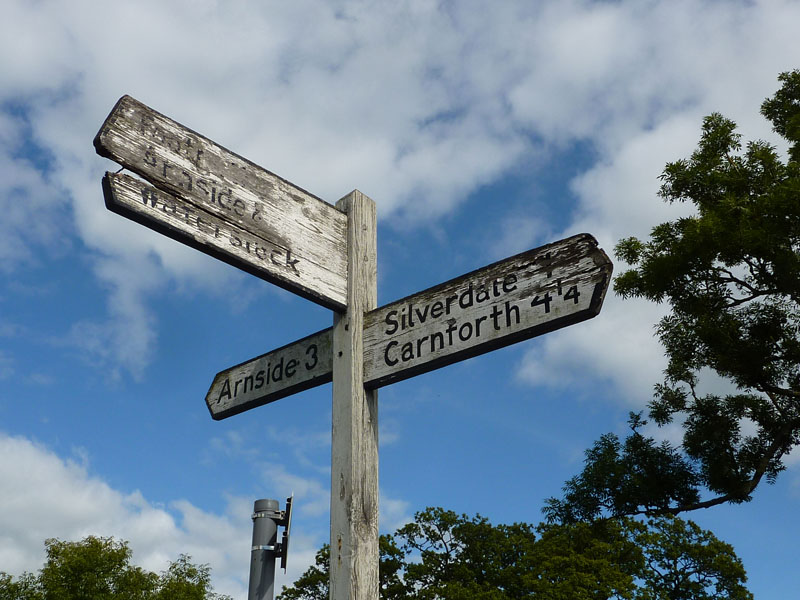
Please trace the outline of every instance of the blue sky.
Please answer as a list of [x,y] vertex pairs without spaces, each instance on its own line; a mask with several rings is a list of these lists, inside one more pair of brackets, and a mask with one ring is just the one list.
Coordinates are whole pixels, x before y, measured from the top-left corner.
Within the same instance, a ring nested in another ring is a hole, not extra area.
[[[103,205],[100,177],[117,166],[95,155],[91,140],[117,99],[126,93],[332,203],[357,187],[378,204],[379,305],[389,302],[527,249],[580,232],[593,233],[607,251],[624,235],[645,236],[652,226],[688,210],[658,201],[658,176],[665,163],[692,152],[703,116],[716,110],[737,121],[744,137],[778,141],[758,112],[760,102],[777,88],[777,73],[798,67],[800,4],[786,1],[559,2],[291,2],[202,1],[72,2],[5,0],[0,31],[0,330],[0,570],[16,573],[41,566],[44,538],[110,534],[130,541],[136,563],[157,571],[182,552],[211,565],[217,590],[245,598],[253,500],[297,497],[288,582],[305,568],[328,535],[331,393],[329,384],[220,422],[211,421],[203,400],[216,372],[330,326],[331,312],[112,214]],[[581,469],[584,449],[606,431],[624,435],[627,413],[645,407],[665,362],[652,330],[663,308],[610,296],[597,319],[380,389],[381,529],[390,532],[427,505],[487,516],[494,522],[540,521],[543,502]],[[737,547],[757,598],[791,598],[800,584],[794,563],[800,498],[799,456],[792,455],[776,486],[763,486],[749,505],[711,509],[691,517]],[[725,383],[706,377],[706,389],[723,389]],[[655,433],[674,440],[675,429]]]

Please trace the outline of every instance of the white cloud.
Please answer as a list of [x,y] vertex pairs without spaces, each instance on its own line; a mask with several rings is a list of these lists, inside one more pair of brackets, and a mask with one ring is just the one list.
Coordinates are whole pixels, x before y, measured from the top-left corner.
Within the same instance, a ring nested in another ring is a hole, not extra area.
[[[161,571],[181,554],[189,554],[194,562],[211,565],[215,589],[238,598],[246,597],[247,575],[249,571],[249,542],[252,532],[253,500],[229,496],[223,512],[213,513],[201,509],[185,499],[171,500],[165,507],[144,497],[139,491],[125,492],[113,488],[89,471],[90,458],[84,450],[76,449],[74,458],[62,458],[48,448],[24,438],[0,433],[0,529],[0,564],[7,573],[36,572],[44,562],[44,539],[55,537],[64,540],[78,540],[88,535],[110,536],[130,542],[134,563],[152,571]],[[327,528],[316,532],[313,517],[327,515],[329,504],[328,480],[301,477],[291,473],[282,466],[263,465],[262,475],[270,488],[294,490],[297,511],[295,515],[288,572],[278,574],[276,588],[292,582],[311,564],[322,540],[328,540]],[[408,502],[381,493],[381,530],[391,531],[409,521]]]
[[[357,187],[377,201],[381,218],[412,224],[454,212],[470,193],[539,157],[584,143],[599,160],[573,180],[574,216],[564,235],[588,230],[609,253],[619,237],[638,235],[687,207],[663,205],[655,196],[664,162],[686,156],[695,146],[702,116],[716,109],[740,122],[744,136],[774,138],[758,112],[759,102],[777,88],[776,74],[796,66],[800,4],[788,0],[643,2],[636,0],[605,3],[582,0],[495,3],[488,12],[482,2],[303,0],[293,3],[202,0],[115,2],[101,8],[92,0],[68,2],[9,0],[3,4],[0,41],[0,69],[0,266],[6,273],[35,264],[38,248],[56,254],[69,244],[88,249],[94,274],[108,291],[107,314],[75,325],[63,341],[116,372],[144,373],[160,330],[149,302],[168,286],[211,293],[225,287],[234,298],[239,280],[229,268],[104,210],[99,182],[103,171],[117,167],[93,154],[91,140],[118,97],[127,93],[331,202]],[[90,531],[129,538],[141,565],[159,565],[190,547],[196,560],[211,563],[222,590],[241,595],[241,539],[249,539],[251,502],[233,498],[222,515],[209,514],[182,500],[163,509],[137,494],[114,490],[82,467],[24,439],[0,436],[0,493],[0,530],[0,562],[7,570],[34,569],[41,563],[43,538],[54,535],[74,539]],[[642,407],[665,365],[652,328],[664,309],[641,302],[621,302],[610,294],[599,318],[541,338],[520,364],[520,379],[536,385],[575,386],[574,373],[613,385],[628,406]],[[320,516],[328,509],[328,469],[312,458],[326,436],[291,440],[301,465],[315,472],[306,478],[275,466],[261,472],[297,493],[301,511]],[[552,232],[534,219],[506,220],[493,253],[509,254]],[[298,532],[293,570],[311,563],[319,536]],[[390,523],[404,521],[405,502],[383,496],[382,516]],[[44,150],[46,166],[22,158],[32,146]],[[243,446],[235,436],[219,440],[219,447],[240,454]],[[8,353],[0,355],[0,378],[16,366]]]
[[5,571],[14,574],[37,571],[44,562],[44,540],[53,537],[65,540],[78,540],[88,535],[113,536],[130,542],[136,564],[154,571],[162,570],[182,553],[189,553],[195,562],[210,564],[217,589],[243,597],[242,578],[248,569],[247,546],[250,533],[249,512],[233,499],[222,515],[216,515],[200,510],[187,501],[175,501],[168,510],[147,500],[138,492],[120,492],[89,473],[85,464],[72,459],[63,459],[48,449],[23,438],[0,434],[0,453],[5,458],[0,464],[0,561]]
[[489,256],[496,260],[500,260],[504,258],[524,251],[553,240],[544,237],[551,233],[550,228],[542,218],[517,215],[513,217],[507,217],[501,225],[501,231],[489,248]]
[[[761,138],[776,142],[769,125],[758,113],[761,100],[778,88],[777,73],[797,66],[783,62],[785,57],[800,48],[785,19],[798,16],[799,5],[782,2],[731,3],[686,1],[666,4],[619,3],[594,6],[581,14],[565,4],[551,8],[553,23],[549,34],[530,43],[553,44],[555,61],[531,71],[511,95],[519,118],[558,141],[583,136],[592,141],[600,156],[596,164],[573,179],[572,190],[578,199],[574,220],[563,235],[584,231],[594,234],[610,255],[617,240],[632,235],[646,238],[653,225],[691,212],[692,206],[666,204],[657,197],[658,177],[667,162],[687,157],[696,146],[703,116],[717,110],[737,121],[745,139]],[[577,385],[568,378],[589,373],[590,381],[610,381],[625,404],[642,407],[651,396],[652,385],[660,381],[665,362],[653,328],[666,309],[639,301],[620,302],[610,291],[602,312],[596,319],[548,336],[524,358],[519,376],[532,383],[561,387]],[[542,98],[559,98],[559,102],[547,102]],[[617,274],[626,267],[616,264]]]
[[[217,514],[200,509],[189,501],[180,499],[169,502],[166,507],[147,499],[139,491],[125,492],[117,490],[89,472],[86,454],[79,451],[76,459],[60,457],[51,450],[22,437],[13,437],[0,433],[0,531],[0,563],[3,571],[17,575],[24,571],[37,572],[44,562],[44,540],[53,537],[74,542],[88,535],[109,536],[129,542],[135,564],[158,573],[181,554],[189,554],[195,563],[211,565],[214,589],[238,599],[246,598],[249,567],[249,548],[252,531],[253,500],[229,496],[224,510]],[[296,522],[293,530],[288,574],[278,573],[277,588],[294,580],[312,563],[319,544],[319,535],[312,535]],[[389,501],[394,515],[403,502]],[[297,484],[297,479],[284,472],[283,476]],[[324,495],[323,491],[315,488],[313,494]]]
[[[717,109],[738,120],[746,136],[770,136],[769,127],[757,114],[760,101],[775,89],[777,73],[795,66],[789,62],[800,47],[794,25],[800,18],[800,5],[786,0],[747,2],[679,0],[675,2],[499,2],[490,12],[476,2],[445,3],[417,0],[389,4],[375,1],[229,2],[117,2],[98,10],[91,0],[34,3],[7,1],[0,31],[0,52],[16,59],[0,65],[0,173],[13,173],[14,189],[0,193],[6,218],[0,226],[0,258],[7,269],[31,260],[30,241],[55,247],[74,232],[97,254],[96,275],[111,290],[107,317],[76,327],[96,356],[140,375],[158,332],[147,303],[165,280],[208,292],[235,278],[228,269],[104,210],[98,178],[112,164],[94,156],[89,143],[116,99],[126,92],[332,202],[357,186],[377,201],[381,218],[419,224],[453,211],[472,192],[541,155],[585,143],[597,153],[599,162],[573,181],[578,203],[570,231],[592,231],[607,249],[622,235],[642,234],[672,210],[656,201],[657,177],[665,161],[685,156],[695,143],[702,115]],[[531,219],[507,224],[496,253],[548,232]],[[53,157],[46,171],[19,160],[14,150],[27,138]],[[10,108],[15,103],[25,107],[31,131],[23,131]],[[648,329],[652,324],[628,322],[625,326]],[[127,319],[125,332],[114,323]]]
[[37,251],[41,249],[56,255],[63,254],[69,245],[69,239],[64,236],[62,223],[66,214],[65,206],[66,202],[65,192],[41,175],[30,161],[16,156],[21,152],[21,132],[12,130],[20,129],[19,124],[10,124],[7,116],[0,114],[0,212],[4,216],[0,221],[0,272],[8,273],[21,266],[38,264]]
[[380,512],[380,527],[381,531],[392,533],[404,525],[412,521],[413,517],[409,512],[409,502],[387,496],[385,492],[381,491],[379,500]]
[[277,489],[290,490],[297,500],[295,507],[303,514],[314,517],[326,514],[330,507],[330,480],[326,479],[304,477],[288,472],[283,465],[264,463],[261,467],[261,474],[264,481],[269,481],[271,486]]
[[666,365],[662,349],[653,340],[654,333],[652,325],[660,318],[661,308],[644,302],[622,301],[608,293],[601,314],[593,319],[546,335],[525,354],[517,372],[521,380],[536,385],[542,385],[557,389],[571,389],[586,392],[596,388],[599,382],[612,383],[620,395],[621,401],[635,409],[643,408],[652,397],[653,385],[662,380],[662,372]]

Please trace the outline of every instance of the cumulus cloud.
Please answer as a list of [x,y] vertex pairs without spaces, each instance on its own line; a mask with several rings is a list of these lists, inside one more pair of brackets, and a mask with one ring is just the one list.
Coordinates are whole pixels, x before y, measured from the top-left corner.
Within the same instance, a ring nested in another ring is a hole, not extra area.
[[0,271],[8,273],[21,266],[29,266],[38,262],[33,248],[40,248],[53,253],[63,253],[70,241],[64,239],[61,224],[66,214],[66,193],[45,176],[30,159],[22,157],[30,130],[24,119],[0,112],[0,211],[4,217],[0,221]]
[[[253,499],[226,495],[224,508],[219,514],[204,510],[185,499],[175,499],[164,505],[145,498],[140,491],[120,491],[91,473],[90,456],[77,448],[70,457],[61,457],[47,447],[20,436],[0,434],[0,510],[0,563],[3,571],[13,574],[37,571],[45,560],[43,540],[54,537],[64,540],[78,540],[88,535],[110,536],[130,542],[134,563],[152,571],[161,571],[181,554],[189,554],[194,562],[211,565],[215,589],[238,598],[246,597]],[[261,466],[260,479],[273,488],[294,490],[297,511],[292,530],[291,554],[287,573],[279,572],[276,578],[276,589],[295,580],[314,560],[315,553],[327,535],[327,527],[317,530],[318,522],[314,517],[327,516],[329,505],[328,480],[319,476],[308,478],[289,472],[285,467],[267,464],[250,457]],[[407,501],[381,493],[381,530],[392,531],[410,520]],[[234,446],[241,446],[236,434],[229,438]]]
[[667,365],[661,348],[653,342],[654,331],[652,324],[660,318],[663,309],[643,302],[623,302],[613,296],[607,298],[600,317],[547,335],[525,353],[518,369],[518,376],[523,382],[558,389],[571,389],[589,394],[601,384],[613,386],[622,402],[634,409],[642,409],[652,397],[653,385],[661,380],[661,373]]
[[[653,225],[691,212],[691,206],[665,204],[657,196],[660,175],[666,163],[688,156],[696,146],[703,116],[717,110],[736,120],[745,139],[764,139],[778,144],[768,122],[757,113],[762,100],[777,88],[776,74],[796,66],[783,61],[789,49],[798,49],[785,18],[798,12],[798,6],[780,2],[731,3],[686,1],[667,4],[597,3],[575,11],[575,5],[561,4],[548,8],[552,25],[535,44],[552,44],[556,64],[532,69],[511,94],[518,117],[554,140],[588,139],[597,152],[597,162],[572,180],[571,188],[577,200],[572,221],[562,236],[584,231],[593,233],[610,256],[618,239],[633,235],[646,238]],[[665,362],[652,328],[664,313],[664,308],[632,300],[621,302],[609,292],[602,314],[593,321],[547,336],[536,349],[528,352],[520,365],[519,376],[530,383],[560,388],[581,385],[569,376],[577,372],[593,380],[611,383],[624,404],[642,408],[651,397],[652,385],[660,381]],[[617,274],[627,266],[615,264]],[[550,104],[541,98],[559,98]]]
[[[22,437],[14,437],[0,433],[0,494],[0,564],[6,573],[36,572],[44,562],[44,539],[55,537],[64,540],[78,540],[88,535],[110,536],[130,542],[134,563],[158,573],[181,554],[189,554],[194,562],[211,565],[215,590],[240,598],[246,597],[249,568],[249,544],[252,533],[253,500],[237,497],[227,497],[221,513],[206,512],[185,499],[177,499],[164,506],[147,499],[138,491],[126,492],[115,489],[101,479],[91,474],[87,457],[80,452],[69,458],[60,457],[48,448]],[[276,578],[278,589],[298,577],[313,561],[320,539],[319,533],[294,525],[288,573],[280,572]],[[403,503],[388,501],[390,514],[397,516]],[[297,479],[283,473],[304,493]]]
[[168,508],[158,506],[148,501],[137,491],[127,493],[116,490],[90,474],[84,460],[72,458],[62,459],[47,448],[23,438],[0,434],[0,451],[5,459],[0,464],[0,519],[4,534],[0,539],[0,562],[6,572],[37,571],[44,561],[44,539],[52,537],[75,541],[89,535],[111,536],[130,541],[136,564],[159,572],[181,553],[190,553],[197,562],[209,563],[220,578],[236,577],[247,569],[246,552],[235,552],[247,538],[249,516],[233,500],[223,515],[214,515],[203,511],[184,501],[176,501]]
[[0,464],[0,528],[4,533],[0,538],[0,563],[6,572],[18,574],[25,570],[35,573],[44,562],[44,539],[54,537],[66,540],[78,540],[88,535],[112,536],[129,541],[134,554],[134,563],[159,572],[182,553],[189,553],[196,562],[211,564],[218,590],[242,596],[242,575],[248,568],[246,546],[250,529],[249,514],[237,499],[230,499],[224,514],[216,515],[201,510],[184,500],[175,501],[168,507],[159,506],[147,500],[137,491],[122,493],[91,474],[81,457],[63,459],[47,448],[23,438],[0,434],[0,451],[5,459]]
[[[96,278],[109,288],[108,315],[96,321],[78,324],[71,337],[98,360],[112,362],[135,375],[142,373],[158,333],[148,303],[164,280],[208,291],[237,282],[229,269],[104,210],[98,182],[103,170],[116,167],[92,154],[90,141],[117,98],[126,92],[332,202],[357,186],[377,201],[382,219],[415,224],[454,212],[471,193],[526,165],[531,157],[559,156],[578,142],[591,150],[597,160],[573,180],[569,232],[592,231],[608,250],[622,235],[641,234],[680,207],[665,207],[654,197],[662,164],[691,151],[702,116],[716,109],[738,120],[747,137],[771,137],[768,125],[756,114],[761,100],[776,88],[775,75],[793,67],[800,5],[786,0],[746,2],[678,0],[674,2],[499,2],[490,12],[477,2],[444,3],[418,0],[389,4],[375,1],[269,3],[203,1],[115,3],[99,11],[91,1],[29,3],[8,1],[0,31],[0,52],[16,59],[0,65],[0,175],[4,220],[0,227],[0,263],[8,270],[31,261],[30,243],[57,246],[76,238],[93,254]],[[516,249],[551,232],[549,227],[532,219],[508,218],[493,253]],[[35,148],[48,158],[39,165],[25,161],[22,150]],[[556,342],[547,342],[545,360],[560,361]],[[598,346],[590,330],[572,345]],[[628,321],[624,327],[649,331],[651,323]],[[14,111],[25,106],[24,120]]]

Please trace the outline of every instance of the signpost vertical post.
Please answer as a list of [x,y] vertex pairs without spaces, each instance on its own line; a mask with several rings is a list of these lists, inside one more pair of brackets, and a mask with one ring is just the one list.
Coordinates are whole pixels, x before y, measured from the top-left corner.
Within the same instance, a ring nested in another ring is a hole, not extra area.
[[332,340],[333,366],[331,506],[330,600],[376,600],[379,594],[378,499],[378,423],[377,391],[364,389],[363,333],[365,313],[377,307],[377,260],[376,211],[374,201],[355,190],[335,205],[348,216],[347,235],[347,310],[335,313]]

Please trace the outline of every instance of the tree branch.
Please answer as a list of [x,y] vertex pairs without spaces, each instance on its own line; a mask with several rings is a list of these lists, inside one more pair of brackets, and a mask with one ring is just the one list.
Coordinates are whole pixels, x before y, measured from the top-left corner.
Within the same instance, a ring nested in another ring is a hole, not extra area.
[[791,434],[800,424],[800,418],[785,422],[755,468],[753,475],[748,481],[743,491],[738,493],[729,493],[707,500],[680,506],[671,507],[660,509],[645,509],[633,512],[629,516],[643,515],[648,516],[656,516],[675,515],[684,512],[708,508],[729,502],[740,502],[745,500],[756,488],[765,474],[771,461],[790,443]]

